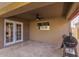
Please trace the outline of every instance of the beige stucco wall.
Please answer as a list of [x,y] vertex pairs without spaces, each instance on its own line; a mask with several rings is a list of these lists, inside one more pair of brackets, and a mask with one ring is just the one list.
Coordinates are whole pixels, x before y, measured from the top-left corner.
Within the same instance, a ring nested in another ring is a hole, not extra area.
[[3,48],[4,46],[4,19],[2,18],[0,18],[0,48]]
[[37,26],[37,22],[41,22],[40,21],[34,20],[30,22],[30,40],[36,40],[37,41],[50,43],[56,47],[60,47],[62,40],[63,40],[62,37],[63,34],[67,34],[68,36],[69,29],[69,25],[68,21],[64,18],[54,18],[50,19],[46,19],[42,21],[48,21],[50,24],[50,30],[44,30],[46,31],[42,30],[39,30]]

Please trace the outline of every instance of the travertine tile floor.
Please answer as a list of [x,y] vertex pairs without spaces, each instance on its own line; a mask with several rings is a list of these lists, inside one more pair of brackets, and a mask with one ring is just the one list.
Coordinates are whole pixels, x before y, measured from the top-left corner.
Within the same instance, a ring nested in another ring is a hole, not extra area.
[[62,57],[63,54],[63,50],[59,48],[54,48],[53,45],[45,43],[43,43],[35,41],[27,41],[27,42],[16,44],[6,48],[0,49],[0,56],[3,57]]

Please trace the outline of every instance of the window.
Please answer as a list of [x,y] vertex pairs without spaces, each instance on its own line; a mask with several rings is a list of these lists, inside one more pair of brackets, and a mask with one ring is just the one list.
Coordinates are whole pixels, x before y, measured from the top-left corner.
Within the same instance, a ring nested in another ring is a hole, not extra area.
[[50,29],[49,22],[39,22],[41,23],[37,23],[38,29],[41,30],[49,30]]

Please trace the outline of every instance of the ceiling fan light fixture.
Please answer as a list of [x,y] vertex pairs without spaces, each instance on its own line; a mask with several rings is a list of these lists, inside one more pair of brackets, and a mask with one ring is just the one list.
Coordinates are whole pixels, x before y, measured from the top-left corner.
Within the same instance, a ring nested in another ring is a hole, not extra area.
[[40,20],[38,17],[36,20]]
[[36,16],[36,20],[38,20],[42,19],[37,12]]

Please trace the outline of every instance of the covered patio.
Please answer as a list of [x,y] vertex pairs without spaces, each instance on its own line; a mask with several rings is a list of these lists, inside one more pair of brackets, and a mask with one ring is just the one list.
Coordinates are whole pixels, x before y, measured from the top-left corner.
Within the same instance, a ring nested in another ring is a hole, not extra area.
[[[67,3],[63,2],[57,3],[47,3],[41,2],[43,3],[12,3],[1,9],[0,10],[1,10],[0,17],[0,48],[3,48],[1,49],[0,50],[0,56],[19,57],[62,57],[63,55],[63,49],[60,48],[63,41],[62,35],[63,36],[64,34],[68,35],[71,30],[70,23],[70,22],[74,16],[76,14],[74,13],[79,7],[78,8],[79,4],[79,3],[73,3],[71,2]],[[76,50],[79,52],[79,49]],[[79,46],[79,45],[77,46],[78,48]]]

